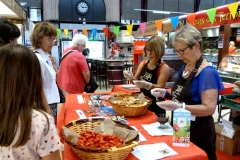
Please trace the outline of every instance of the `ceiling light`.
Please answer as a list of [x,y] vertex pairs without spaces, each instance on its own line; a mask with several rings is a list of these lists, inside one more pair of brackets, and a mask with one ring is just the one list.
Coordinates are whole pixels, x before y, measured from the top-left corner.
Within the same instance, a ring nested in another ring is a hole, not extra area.
[[21,4],[22,6],[27,4],[27,2],[20,2],[20,6]]
[[166,11],[152,11],[153,13],[162,14],[170,14],[172,12]]
[[0,1],[0,9],[1,7],[0,15],[17,15],[3,3]]
[[181,12],[167,11],[153,10],[139,9],[135,9],[133,10],[142,11],[149,11],[153,13],[162,14],[170,14],[174,13],[181,14],[189,14],[191,13]]

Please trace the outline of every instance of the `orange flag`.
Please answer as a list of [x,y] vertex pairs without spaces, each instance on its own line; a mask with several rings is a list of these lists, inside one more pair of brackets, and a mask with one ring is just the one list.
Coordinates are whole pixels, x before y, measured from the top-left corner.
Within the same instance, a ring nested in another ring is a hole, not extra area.
[[190,23],[188,24],[194,25],[195,17],[196,17],[196,13],[192,13],[192,14],[187,15],[187,21]]
[[106,37],[108,37],[108,32],[109,32],[108,28],[103,28],[104,34],[105,32]]
[[162,30],[162,20],[156,20],[155,23],[157,27],[157,29],[160,33]]
[[83,34],[86,36],[87,36],[87,29],[82,29]]

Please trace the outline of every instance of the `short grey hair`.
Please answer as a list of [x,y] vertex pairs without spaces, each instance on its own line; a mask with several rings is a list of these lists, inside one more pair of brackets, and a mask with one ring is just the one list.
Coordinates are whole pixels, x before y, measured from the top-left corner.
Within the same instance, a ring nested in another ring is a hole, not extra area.
[[184,26],[174,34],[172,41],[173,46],[177,45],[176,44],[176,43],[181,42],[185,43],[187,45],[192,49],[193,46],[197,43],[199,43],[201,46],[202,38],[202,37],[199,31],[200,30],[198,30],[193,26],[188,24]]
[[75,34],[72,40],[72,45],[75,47],[79,44],[85,45],[88,40],[88,39],[85,35],[81,34]]

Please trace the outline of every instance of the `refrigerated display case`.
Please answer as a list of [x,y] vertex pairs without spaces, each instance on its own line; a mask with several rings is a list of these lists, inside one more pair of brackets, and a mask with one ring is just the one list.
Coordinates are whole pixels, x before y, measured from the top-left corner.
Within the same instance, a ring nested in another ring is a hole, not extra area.
[[221,77],[223,82],[226,82],[233,83],[240,80],[240,54],[228,54],[228,55],[224,57],[220,63],[218,68],[218,72],[220,76]]

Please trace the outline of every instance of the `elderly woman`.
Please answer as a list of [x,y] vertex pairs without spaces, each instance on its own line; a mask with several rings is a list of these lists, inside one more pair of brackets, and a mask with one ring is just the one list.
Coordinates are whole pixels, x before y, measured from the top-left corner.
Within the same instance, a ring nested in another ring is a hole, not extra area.
[[144,47],[144,52],[146,57],[147,55],[148,59],[148,60],[140,63],[134,76],[130,72],[126,71],[123,72],[125,78],[129,80],[137,80],[139,81],[134,81],[135,85],[140,88],[141,88],[141,92],[143,92],[145,96],[147,96],[153,100],[151,105],[150,105],[148,109],[156,114],[165,113],[165,110],[158,107],[156,103],[156,98],[150,94],[150,89],[157,88],[164,88],[169,77],[170,71],[169,66],[162,60],[161,59],[163,56],[165,52],[165,45],[162,39],[158,36],[152,36],[146,43]]
[[[220,91],[224,89],[221,79],[218,74],[216,70],[205,61],[201,55],[201,48],[202,38],[200,33],[197,29],[190,25],[186,25],[176,32],[172,40],[174,48],[174,52],[183,60],[185,64],[180,69],[178,74],[178,78],[174,84],[172,88],[172,100],[157,103],[161,108],[172,111],[179,108],[183,108],[191,112],[191,114],[196,117],[191,121],[190,136],[190,141],[195,144],[206,152],[210,160],[215,160],[216,158],[215,150],[216,150],[215,144],[216,138],[214,122],[212,115],[214,114],[218,101]],[[165,89],[156,88],[150,91],[156,97],[163,97],[167,94]]]
[[51,60],[48,55],[48,52],[50,52],[55,43],[57,34],[56,28],[50,23],[48,22],[40,22],[35,25],[34,29],[31,34],[30,38],[34,51],[38,58],[40,63],[41,67],[43,82],[44,93],[45,93],[47,99],[47,103],[48,103],[51,109],[53,115],[56,121],[57,113],[57,105],[60,101],[59,93],[58,90],[56,82],[56,78],[57,70],[55,70],[51,61]]

